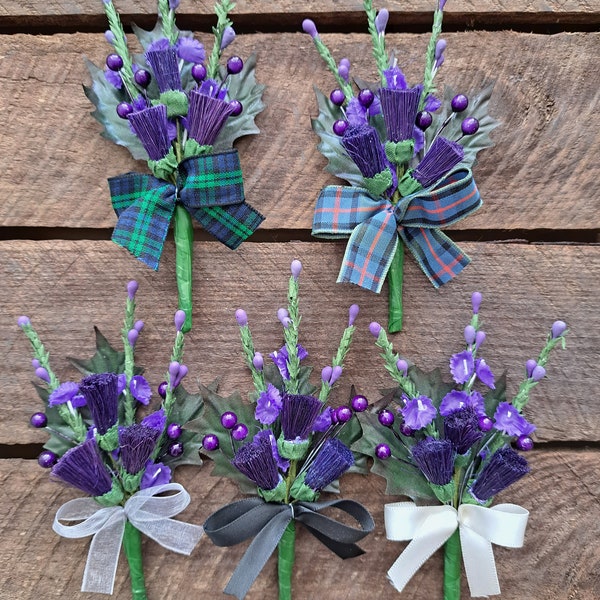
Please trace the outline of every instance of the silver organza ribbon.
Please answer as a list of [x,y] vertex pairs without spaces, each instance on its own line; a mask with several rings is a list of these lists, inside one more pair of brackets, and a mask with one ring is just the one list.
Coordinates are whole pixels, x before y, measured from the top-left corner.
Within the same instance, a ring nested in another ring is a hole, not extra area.
[[488,508],[481,506],[465,504],[459,506],[458,510],[451,506],[417,506],[411,502],[399,502],[385,505],[384,515],[387,538],[394,541],[411,541],[389,570],[388,577],[397,590],[401,591],[411,578],[433,553],[447,541],[458,527],[459,528],[463,561],[472,597],[482,597],[501,594],[497,575],[492,544],[515,548],[522,547],[529,512],[518,505],[510,504],[501,504]]
[[[99,504],[91,498],[82,498],[69,501],[58,509],[53,525],[53,531],[66,538],[81,538],[93,535],[90,546],[82,584],[82,591],[112,594],[121,545],[126,521],[167,549],[182,554],[189,555],[203,534],[203,527],[169,518],[181,513],[190,504],[190,495],[180,484],[170,483],[144,489],[136,493],[122,506],[99,508]],[[59,521],[83,521],[75,525],[65,525]],[[176,492],[167,496],[158,496],[164,492]]]

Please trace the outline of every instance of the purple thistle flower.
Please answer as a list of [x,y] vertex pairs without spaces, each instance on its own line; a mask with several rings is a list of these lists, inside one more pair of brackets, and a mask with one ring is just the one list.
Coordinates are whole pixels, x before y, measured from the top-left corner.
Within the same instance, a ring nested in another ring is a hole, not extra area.
[[163,41],[159,41],[159,44],[155,43],[151,44],[145,54],[148,63],[152,69],[156,82],[161,93],[171,90],[182,90],[181,79],[178,65],[177,54],[177,49],[173,46],[167,44],[166,48]]
[[452,444],[450,440],[443,440],[430,438],[417,442],[411,449],[412,456],[415,463],[428,480],[435,485],[445,485],[451,481],[454,470],[454,457],[455,453]]
[[150,460],[148,460],[145,466],[145,470],[140,483],[140,489],[145,489],[156,486],[165,484],[170,482],[172,474],[170,468],[162,463],[154,463]]
[[212,145],[218,136],[226,121],[232,112],[230,104],[223,99],[216,98],[203,92],[201,88],[191,90],[189,94],[189,109],[186,124],[189,136],[201,145]]
[[135,134],[140,140],[151,160],[156,161],[160,160],[168,154],[171,146],[171,139],[169,131],[166,105],[159,104],[131,114],[127,117]]
[[73,382],[64,382],[58,386],[55,390],[52,391],[48,399],[48,406],[54,406],[70,402],[73,407],[76,408],[86,405],[85,397],[79,393],[79,385]]
[[349,307],[349,312],[348,327],[352,326],[354,323],[359,313],[359,305],[355,304],[354,304]]
[[551,330],[551,335],[553,339],[555,339],[559,337],[566,331],[567,327],[566,323],[562,321],[558,320],[553,323]]
[[112,488],[112,478],[103,462],[95,440],[89,439],[69,450],[61,457],[52,470],[52,475],[92,496],[101,496],[109,492]]
[[[279,351],[275,351],[269,354],[270,357],[279,370],[281,375],[284,380],[289,380],[290,378],[287,362],[289,357],[286,347],[282,346]],[[308,353],[299,343],[297,347],[298,351],[298,356],[299,360],[302,360],[308,356]]]
[[385,33],[385,31],[389,18],[389,13],[387,9],[383,8],[377,14],[375,20],[375,25],[377,33],[381,35]]
[[282,401],[282,409],[280,415],[280,420],[283,434],[285,440],[294,441],[302,441],[307,439],[312,431],[315,422],[320,413],[323,406],[319,399],[312,396],[304,395],[284,394]]
[[406,90],[408,86],[406,79],[401,69],[397,66],[393,66],[388,69],[383,71],[384,76],[386,80],[386,89],[402,90]]
[[104,435],[111,427],[117,423],[118,413],[118,376],[113,373],[104,373],[100,374],[93,374],[83,379],[79,386],[79,391],[86,398],[87,405],[90,410],[94,424],[101,435]]
[[276,463],[278,468],[282,471],[287,471],[290,465],[289,460],[285,459],[280,456],[277,444],[277,441],[273,433],[270,429],[260,431],[256,434],[254,439],[257,440],[266,439],[270,443],[273,457]]
[[308,34],[314,39],[318,37],[318,32],[315,23],[310,19],[304,19],[302,23],[302,28],[304,32]]
[[266,391],[261,392],[256,403],[255,414],[255,419],[264,425],[272,424],[277,418],[282,408],[282,400],[279,391],[276,387],[269,383]]
[[116,89],[121,90],[123,87],[123,81],[121,75],[117,72],[111,70],[106,67],[104,71],[104,76],[107,82],[111,85]]
[[194,64],[204,62],[206,55],[203,45],[198,41],[193,38],[180,36],[176,43],[176,52],[178,57],[183,60]]
[[494,415],[495,424],[494,428],[510,436],[530,435],[536,429],[535,425],[529,423],[521,413],[509,402],[501,402],[498,406]]
[[459,384],[463,384],[469,381],[474,371],[475,366],[473,356],[471,351],[465,349],[465,351],[452,355],[450,362],[450,371],[455,382]]
[[479,380],[485,385],[491,389],[495,389],[494,379],[494,375],[489,366],[484,359],[477,359],[475,363],[475,371]]
[[330,428],[333,422],[332,419],[332,413],[334,409],[326,407],[316,419],[313,425],[313,431],[318,432],[323,432]]
[[461,145],[456,142],[451,141],[439,135],[432,144],[422,160],[413,172],[413,176],[425,189],[433,184],[444,176],[463,160],[464,155],[464,151]]
[[157,429],[140,424],[134,424],[119,429],[119,437],[120,455],[122,464],[127,473],[134,475],[143,469],[146,463],[149,459],[161,434]]
[[413,430],[418,430],[430,424],[438,413],[430,398],[422,395],[408,400],[404,406],[400,410],[406,426]]
[[470,489],[471,493],[478,501],[483,503],[491,498],[517,481],[530,471],[527,460],[520,455],[509,446],[505,446],[494,453],[489,461],[485,466]]
[[234,41],[236,34],[232,26],[227,26],[224,31],[221,39],[220,50],[222,51]]
[[130,385],[130,391],[134,399],[144,405],[148,405],[150,401],[152,394],[151,386],[148,382],[142,375],[136,375],[131,378]]
[[348,127],[341,140],[341,144],[352,159],[364,177],[371,178],[377,174],[385,170],[387,164],[383,147],[376,130],[371,126],[365,123],[359,126],[352,126]]
[[164,410],[165,409],[161,408],[157,411],[151,413],[142,419],[141,424],[147,427],[153,428],[161,433],[164,431],[166,424],[166,415]]
[[254,437],[253,441],[239,448],[231,461],[234,466],[260,488],[266,490],[271,490],[278,486],[281,479],[277,469],[277,465],[272,453],[272,445],[268,437],[258,435]]
[[323,489],[337,479],[354,464],[354,458],[352,453],[348,447],[335,437],[327,440],[307,470],[304,482],[312,489],[317,492]]
[[462,455],[469,451],[470,448],[483,437],[483,433],[479,427],[479,417],[473,408],[466,407],[458,411],[455,411],[444,419],[444,436],[452,442],[457,453]]
[[422,86],[416,86],[410,89],[380,88],[379,95],[386,128],[387,136],[390,141],[397,142],[413,138],[413,132],[420,99],[422,92]]

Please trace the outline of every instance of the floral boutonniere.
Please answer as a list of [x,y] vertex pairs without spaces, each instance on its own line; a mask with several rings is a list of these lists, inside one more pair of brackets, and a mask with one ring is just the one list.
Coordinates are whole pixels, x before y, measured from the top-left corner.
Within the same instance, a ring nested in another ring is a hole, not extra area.
[[[480,327],[479,312],[482,294],[474,293],[472,297],[473,317],[464,330],[465,349],[451,356],[449,366],[453,383],[445,383],[438,370],[425,374],[395,353],[383,328],[377,322],[369,325],[387,369],[398,388],[379,403],[380,411],[359,414],[364,435],[352,447],[374,458],[372,470],[387,479],[387,493],[407,495],[419,503],[404,502],[385,505],[385,521],[387,538],[394,540],[412,541],[387,573],[393,584],[400,592],[413,575],[435,550],[444,545],[444,600],[460,599],[461,554],[472,596],[486,596],[500,593],[491,543],[512,547],[522,547],[529,511],[513,504],[491,505],[495,496],[529,472],[528,462],[522,453],[533,449],[532,433],[536,428],[523,414],[530,392],[546,375],[546,365],[553,347],[565,344],[566,324],[556,320],[538,358],[527,360],[524,379],[512,401],[507,399],[505,377],[496,378],[490,366],[482,356],[482,346],[487,336]],[[438,505],[423,506],[424,501]]]
[[135,319],[135,296],[138,285],[132,280],[127,287],[126,311],[122,333],[124,349],[120,352],[114,349],[100,332],[96,330],[96,354],[89,360],[70,360],[85,375],[79,382],[61,382],[50,366],[48,354],[28,317],[20,317],[18,323],[31,344],[34,356],[33,365],[38,381],[36,388],[44,404],[44,410],[33,414],[30,421],[32,426],[45,429],[50,437],[38,459],[40,466],[51,469],[52,478],[77,488],[90,497],[68,501],[56,513],[53,529],[61,536],[69,538],[92,537],[81,591],[112,594],[121,544],[129,563],[133,600],[147,600],[142,561],[141,533],[175,552],[189,555],[202,535],[202,527],[172,519],[186,508],[190,501],[189,493],[179,484],[172,482],[172,470],[181,463],[199,463],[198,446],[193,443],[193,434],[182,430],[186,420],[200,414],[202,403],[201,397],[188,394],[180,384],[189,369],[182,363],[184,342],[183,325],[186,315],[180,310],[175,313],[176,336],[166,377],[157,389],[162,401],[160,407],[138,421],[135,414],[139,405],[151,406],[152,389],[134,360],[134,348],[145,323]]
[[118,144],[127,147],[134,158],[146,160],[152,175],[129,173],[111,178],[109,184],[113,207],[118,218],[112,239],[150,267],[157,270],[170,223],[174,221],[179,308],[186,313],[185,332],[191,328],[192,289],[193,219],[229,248],[235,249],[257,229],[264,217],[245,202],[241,165],[233,143],[239,136],[258,133],[253,119],[264,108],[261,98],[264,87],[255,82],[255,57],[251,56],[245,63],[239,56],[229,56],[224,67],[219,65],[223,52],[236,38],[228,13],[235,5],[229,0],[219,0],[214,8],[217,16],[212,50],[208,56],[204,47],[190,32],[178,30],[175,21],[175,10],[179,4],[179,0],[158,0],[158,23],[151,32],[133,26],[134,32],[144,50],[143,54],[131,54],[119,16],[111,0],[102,0],[110,27],[105,35],[113,50],[107,57],[104,71],[88,62],[93,84],[84,91],[97,108],[92,114],[104,127],[103,135]]
[[[348,323],[331,364],[322,369],[320,387],[314,387],[309,380],[312,369],[303,363],[309,354],[299,342],[300,317],[298,298],[300,261],[293,261],[288,290],[289,307],[279,309],[277,315],[283,327],[284,346],[269,354],[270,364],[255,350],[246,312],[240,309],[236,313],[246,363],[251,372],[255,390],[250,394],[251,403],[243,402],[240,397],[220,398],[213,389],[204,388],[205,410],[201,418],[187,426],[203,435],[203,451],[213,459],[216,465],[213,473],[230,477],[239,483],[242,490],[256,496],[223,507],[208,518],[204,525],[207,534],[218,546],[231,546],[250,538],[254,538],[226,587],[224,592],[243,598],[271,554],[278,548],[279,599],[291,600],[296,524],[301,523],[326,546],[343,559],[363,553],[356,543],[373,529],[374,523],[368,511],[357,502],[345,499],[317,502],[322,491],[332,487],[340,476],[354,465],[354,456],[349,447],[361,430],[354,414],[368,408],[364,396],[355,396],[350,404],[332,408],[327,404],[331,389],[342,374],[344,360],[351,343],[358,306],[350,306]],[[330,506],[346,513],[358,523],[357,527],[349,526],[320,513]]]
[[303,22],[303,30],[311,35],[317,50],[334,76],[338,86],[327,97],[317,90],[319,114],[312,122],[313,129],[320,137],[319,151],[329,160],[327,170],[348,182],[351,186],[326,186],[318,196],[313,221],[313,235],[328,238],[349,238],[338,281],[354,283],[379,294],[386,277],[389,285],[389,331],[396,332],[402,328],[402,289],[404,245],[408,249],[434,286],[438,287],[455,277],[471,260],[440,229],[460,220],[480,207],[481,200],[470,170],[478,151],[492,145],[488,133],[498,124],[486,113],[492,86],[474,95],[455,94],[447,88],[443,101],[437,94],[433,79],[444,62],[446,41],[440,38],[445,0],[440,0],[434,14],[433,27],[426,53],[423,82],[410,86],[395,56],[386,49],[386,28],[389,15],[385,8],[376,13],[371,0],[364,0],[379,82],[370,84],[351,75],[351,63],[346,57],[337,63],[320,37],[314,22],[308,19]]

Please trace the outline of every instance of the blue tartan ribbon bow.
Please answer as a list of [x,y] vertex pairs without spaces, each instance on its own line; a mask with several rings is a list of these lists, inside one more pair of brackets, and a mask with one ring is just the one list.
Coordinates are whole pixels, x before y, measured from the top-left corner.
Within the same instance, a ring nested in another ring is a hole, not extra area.
[[321,192],[317,200],[314,216],[312,234],[318,237],[337,238],[349,238],[337,282],[350,282],[375,292],[379,293],[391,264],[400,236],[424,272],[436,288],[455,277],[471,260],[449,237],[438,229],[456,222],[479,208],[482,202],[470,169],[461,168],[456,170],[432,187],[420,190],[403,198],[394,206],[388,198],[375,198],[364,188],[348,186],[327,186]]
[[111,239],[129,251],[148,266],[157,270],[164,243],[177,202],[181,203],[196,220],[211,234],[231,249],[235,249],[257,229],[264,217],[244,201],[242,172],[237,150],[191,158],[179,164],[177,174],[177,185],[150,175],[132,172],[108,179],[112,203],[118,219]]

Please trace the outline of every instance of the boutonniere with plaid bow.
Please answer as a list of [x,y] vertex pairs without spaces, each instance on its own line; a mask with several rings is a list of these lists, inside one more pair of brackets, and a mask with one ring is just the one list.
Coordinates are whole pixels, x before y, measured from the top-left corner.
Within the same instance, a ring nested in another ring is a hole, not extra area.
[[208,57],[202,44],[189,32],[179,30],[175,23],[175,12],[180,0],[158,0],[158,23],[151,32],[132,26],[145,53],[138,55],[130,53],[119,16],[111,0],[102,0],[110,28],[106,33],[107,40],[114,48],[107,58],[104,71],[88,62],[93,84],[84,91],[97,108],[92,114],[104,127],[103,135],[118,144],[127,147],[135,159],[145,159],[152,174],[129,173],[109,179],[112,204],[118,218],[112,239],[150,267],[157,270],[170,224],[174,223],[177,282],[180,308],[187,315],[183,330],[191,329],[192,302],[193,218],[228,248],[235,249],[257,229],[265,217],[245,202],[241,166],[237,151],[232,148],[234,140],[241,136],[258,133],[253,119],[264,108],[261,98],[264,87],[255,82],[255,57],[251,56],[245,63],[239,56],[230,56],[223,67],[219,65],[223,52],[236,38],[228,13],[235,5],[229,0],[219,0],[215,6],[217,19],[212,50]]
[[385,31],[390,15],[385,8],[376,13],[371,0],[364,2],[380,82],[371,84],[350,76],[350,61],[345,58],[336,63],[311,20],[304,20],[303,28],[312,38],[319,53],[335,77],[338,87],[327,97],[316,89],[320,115],[312,121],[313,130],[320,136],[319,150],[329,161],[327,170],[348,182],[349,186],[330,185],[324,188],[317,199],[312,234],[324,238],[349,238],[338,281],[354,283],[379,294],[387,277],[389,288],[389,331],[396,332],[402,328],[402,289],[404,246],[408,249],[435,288],[453,279],[471,260],[442,230],[478,209],[482,202],[470,169],[479,150],[493,145],[488,134],[498,123],[486,114],[492,86],[471,97],[446,90],[444,101],[437,97],[433,79],[444,61],[446,41],[440,38],[445,0],[439,0],[427,49],[423,82],[410,87],[394,55],[387,53]]

